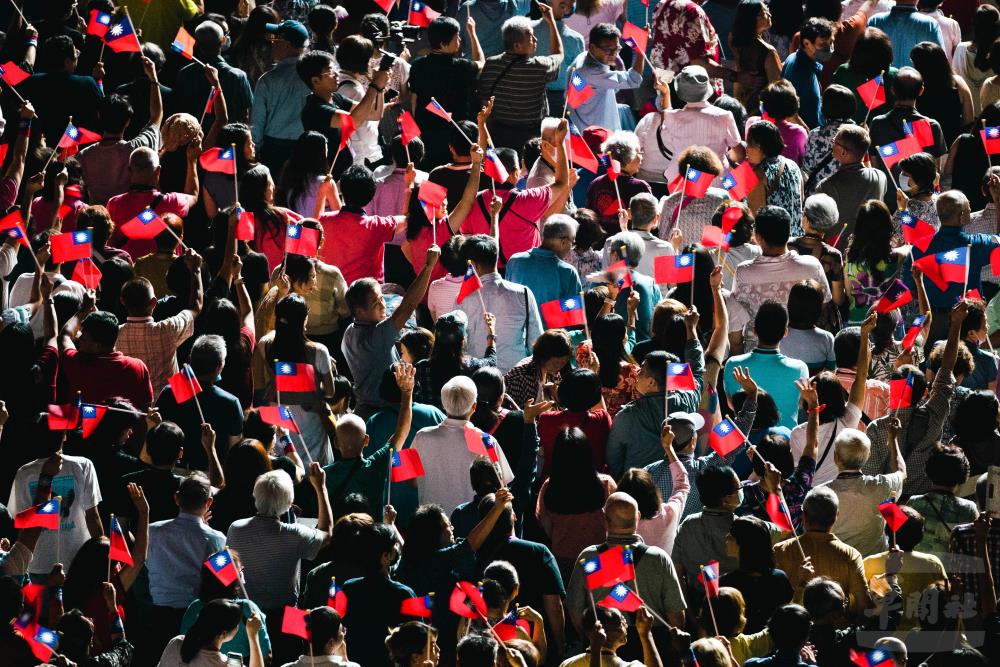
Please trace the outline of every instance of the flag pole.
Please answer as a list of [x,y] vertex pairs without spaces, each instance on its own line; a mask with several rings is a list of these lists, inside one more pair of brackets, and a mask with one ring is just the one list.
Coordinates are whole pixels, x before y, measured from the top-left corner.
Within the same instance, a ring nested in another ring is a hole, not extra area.
[[[199,120],[199,126],[203,124],[208,112],[208,108],[209,102],[207,101],[202,114]],[[210,90],[209,97],[209,101],[213,100],[214,96],[216,93],[217,88],[213,86]]]
[[[487,312],[484,301],[482,296],[481,287],[476,291],[484,316]],[[475,268],[471,261],[472,260],[467,260],[467,263],[479,280],[478,273]]]
[[[199,415],[201,425],[206,423],[200,402],[197,397],[197,393],[193,392],[193,396]],[[183,366],[189,375],[189,380],[192,384],[192,390],[193,388],[193,384],[192,380],[196,379],[192,369],[188,363]]]
[[986,155],[987,161],[988,171],[992,166],[992,157],[987,147],[986,142],[985,134],[986,130],[986,123],[985,119],[981,119],[982,130],[980,136],[983,147]]
[[[471,145],[476,143],[469,138],[462,129],[452,117],[449,112],[448,117],[449,122],[456,128],[469,143]],[[432,103],[433,103],[442,109],[444,109],[444,107],[438,103],[436,99],[432,95],[431,99]]]
[[25,17],[22,11],[13,0],[10,0],[11,4],[23,22],[27,25],[29,25],[29,23]]
[[797,545],[804,562],[807,557],[802,546],[797,532],[785,499],[783,495],[783,492],[779,484],[779,486],[777,494],[784,514],[788,521]]
[[895,191],[898,192],[901,190],[892,175],[891,167],[886,163],[885,159],[880,150],[876,150],[876,152],[880,158],[887,172],[887,180],[892,183]]
[[59,521],[57,521],[56,536],[56,557],[55,562],[59,565],[61,558],[61,514],[62,510],[61,501],[61,496],[56,496],[55,499],[59,501],[60,511]]
[[[110,534],[108,535],[109,541],[109,553],[107,563],[107,575],[106,580],[109,584],[111,581],[111,565],[110,546],[110,542],[112,535]],[[113,527],[115,516],[112,512],[109,519],[109,530],[113,535]]]
[[[40,172],[44,174],[47,168],[54,158],[56,154],[59,149],[57,142],[56,146],[53,146],[50,155],[41,169]],[[73,115],[68,116],[68,120],[66,128],[64,131],[64,137],[66,132],[72,124]]]
[[234,172],[233,176],[234,180],[234,202],[238,208],[239,203],[238,186],[238,174],[236,152],[236,147],[235,143],[230,144],[233,155],[233,164]]
[[[711,603],[711,598],[709,594],[707,586],[702,585],[705,590],[706,602],[709,610],[714,631],[714,635],[718,636],[719,632],[714,612],[714,609]],[[702,579],[704,579],[704,572],[705,568],[703,564],[700,568],[702,575]]]
[[584,319],[584,324],[586,340],[591,340],[591,337],[589,329],[589,325],[587,319],[586,309],[585,304],[585,297],[584,292],[580,291],[579,294],[581,298],[581,305],[583,309]]

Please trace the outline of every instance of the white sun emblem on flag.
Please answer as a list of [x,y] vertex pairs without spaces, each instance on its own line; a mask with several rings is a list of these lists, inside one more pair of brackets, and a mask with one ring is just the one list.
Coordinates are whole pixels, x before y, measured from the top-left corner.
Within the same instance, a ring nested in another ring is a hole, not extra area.
[[597,563],[594,561],[587,561],[584,566],[585,573],[592,573],[597,570]]
[[227,559],[225,555],[219,555],[215,560],[215,562],[216,566],[221,567],[225,566],[227,563]]
[[104,25],[106,25],[110,24],[111,18],[109,15],[103,15],[99,17],[98,21]]
[[53,634],[49,631],[45,631],[39,634],[39,640],[43,643],[47,644],[52,643],[53,639]]
[[95,411],[93,407],[87,406],[88,407],[84,407],[83,412],[85,415],[89,416],[93,415]]
[[289,225],[287,232],[288,236],[295,238],[297,238],[299,233],[298,227],[295,225]]
[[688,179],[697,179],[698,177],[698,173],[697,171],[693,169],[689,169],[687,176]]
[[676,373],[675,374],[684,372],[685,368],[686,367],[682,364],[674,364],[672,367],[672,373]]
[[624,599],[628,595],[629,589],[622,584],[618,584],[614,589],[614,594],[616,598]]
[[957,259],[959,255],[957,251],[953,250],[945,253],[943,258],[948,261],[953,261]]
[[718,429],[720,433],[725,434],[729,433],[731,429],[728,423],[724,422],[723,422],[719,425]]
[[71,126],[68,130],[67,133],[70,137],[75,139],[78,135],[79,133],[76,127]]
[[284,373],[287,374],[292,372],[292,367],[288,364],[282,364],[281,370],[283,374]]
[[124,30],[120,23],[114,25],[109,31],[112,36],[115,37],[120,36]]
[[144,222],[148,222],[155,217],[155,213],[148,209],[140,215],[140,219]]
[[691,259],[689,255],[682,255],[679,259],[679,264],[682,266],[686,266],[691,263]]
[[50,502],[45,505],[42,509],[43,512],[51,512],[55,509],[53,503]]
[[576,303],[574,299],[570,298],[565,301],[564,306],[567,308],[571,308],[575,307]]
[[987,131],[987,135],[991,138],[995,138],[1000,137],[1000,130],[996,127],[992,127]]
[[232,149],[227,149],[222,153],[221,158],[224,159],[232,159]]
[[75,239],[78,243],[82,243],[88,241],[88,237],[86,233],[85,232],[81,232],[75,235]]
[[728,189],[732,187],[736,184],[735,183],[731,177],[728,176],[724,178],[723,183],[724,187]]
[[893,148],[890,146],[886,146],[881,148],[881,151],[883,155],[891,155],[893,152]]

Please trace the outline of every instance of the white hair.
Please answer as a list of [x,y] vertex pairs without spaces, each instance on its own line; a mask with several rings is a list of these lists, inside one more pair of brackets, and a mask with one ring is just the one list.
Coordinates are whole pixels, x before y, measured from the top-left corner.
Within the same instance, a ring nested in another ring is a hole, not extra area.
[[632,132],[619,130],[612,133],[601,146],[602,151],[609,154],[623,166],[632,162],[637,156],[641,147],[639,140],[636,134]]
[[260,475],[255,482],[253,489],[254,504],[259,515],[271,517],[277,517],[284,513],[291,507],[294,492],[292,480],[284,470],[273,470]]
[[520,43],[530,35],[533,31],[530,20],[524,16],[515,16],[505,21],[501,27],[501,33],[503,46],[505,51],[511,51],[516,44]]
[[543,225],[542,232],[542,240],[553,240],[576,235],[579,226],[578,222],[571,217],[565,214],[553,214],[546,219]]
[[139,147],[132,151],[129,160],[129,167],[134,170],[149,172],[155,171],[160,165],[158,153],[149,147]]
[[476,403],[477,395],[477,388],[472,379],[466,376],[456,376],[450,380],[442,387],[441,392],[442,405],[446,414],[453,418],[464,418]]
[[[617,233],[608,240],[608,246],[610,250],[614,250],[617,255],[622,259],[626,260],[627,264],[633,268],[637,267],[645,249],[645,245],[643,239],[637,233],[629,231]],[[622,246],[625,246],[625,251],[622,253]]]
[[813,524],[824,527],[831,527],[836,520],[839,509],[839,498],[833,490],[825,486],[819,486],[809,491],[802,503],[802,510],[805,517]]
[[561,118],[547,117],[541,121],[540,133],[540,137],[545,140],[551,142],[553,135],[558,128],[561,121]]
[[848,428],[840,432],[836,437],[833,444],[835,454],[845,469],[852,470],[860,469],[869,459],[871,448],[871,441],[866,434],[856,429]]

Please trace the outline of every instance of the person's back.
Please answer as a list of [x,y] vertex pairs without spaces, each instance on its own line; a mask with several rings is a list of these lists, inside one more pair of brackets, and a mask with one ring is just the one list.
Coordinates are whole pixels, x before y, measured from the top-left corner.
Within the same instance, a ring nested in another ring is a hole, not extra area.
[[868,21],[868,26],[878,28],[887,34],[891,40],[894,54],[892,63],[896,68],[910,65],[910,51],[920,42],[929,41],[944,47],[944,42],[939,24],[932,18],[917,12],[915,0],[905,0],[897,3],[889,12],[874,15]]
[[538,304],[579,295],[583,289],[575,268],[560,259],[570,248],[578,226],[572,218],[562,214],[558,214],[549,217],[544,224],[542,232],[543,246],[526,252],[519,253],[510,258],[506,271],[506,279],[514,283],[521,284],[529,288]]
[[[247,74],[242,70],[229,64],[220,55],[222,41],[224,37],[221,27],[212,21],[204,21],[194,31],[196,55],[209,65],[217,69],[219,84],[225,97],[228,115],[230,122],[247,122],[250,118],[250,112],[253,105],[253,94]],[[181,69],[177,74],[175,85],[175,92],[177,111],[189,113],[197,118],[201,117],[212,88],[205,74],[205,70],[202,64],[193,62]]]

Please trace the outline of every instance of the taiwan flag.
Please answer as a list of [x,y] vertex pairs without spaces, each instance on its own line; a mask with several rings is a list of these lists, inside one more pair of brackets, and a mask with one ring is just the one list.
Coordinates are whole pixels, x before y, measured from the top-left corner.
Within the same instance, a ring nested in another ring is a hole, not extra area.
[[316,392],[316,382],[314,368],[310,363],[302,363],[275,361],[275,386],[277,392]]
[[904,351],[908,351],[912,349],[916,341],[917,337],[923,328],[927,318],[927,314],[922,314],[914,317],[904,337],[901,342],[901,345]]
[[40,625],[33,625],[31,628],[34,632],[25,638],[28,642],[34,656],[39,659],[47,662],[51,656],[55,653],[59,643],[59,633],[55,631]]
[[238,210],[238,219],[235,232],[235,236],[238,241],[252,241],[255,237],[255,219],[253,213],[239,208]]
[[63,404],[48,404],[47,425],[50,430],[72,430],[76,428],[80,417],[80,412],[81,404],[75,401],[73,403]]
[[296,636],[308,641],[310,640],[309,621],[310,611],[285,605],[281,629],[282,633]]
[[404,111],[399,117],[398,122],[401,135],[401,139],[404,144],[409,144],[412,140],[421,136],[421,131],[414,118],[408,111]]
[[419,0],[413,0],[411,4],[407,22],[411,25],[425,28],[429,26],[431,21],[441,16],[440,13],[432,9],[424,3]]
[[187,401],[193,398],[203,390],[193,371],[189,365],[185,364],[183,368],[177,373],[170,377],[168,381],[171,388],[175,402],[179,404]]
[[128,52],[141,52],[141,46],[136,35],[130,19],[127,14],[122,14],[111,23],[104,37],[105,43],[112,51],[117,53]]
[[338,148],[338,152],[343,150],[347,145],[349,140],[356,130],[356,126],[353,118],[350,113],[343,111],[336,111],[340,121],[339,129],[340,133],[340,138]]
[[123,532],[117,518],[112,515],[111,519],[109,559],[118,562],[131,566],[135,564],[131,555]]
[[72,261],[90,258],[92,253],[91,238],[91,231],[88,229],[54,235],[50,237],[51,259],[54,265]]
[[60,139],[57,145],[57,149],[62,149],[66,157],[73,155],[78,152],[80,145],[95,142],[101,140],[101,135],[78,126],[69,123],[63,135]]
[[288,253],[297,254],[309,257],[315,257],[318,251],[319,239],[319,231],[294,222],[288,224],[286,230],[286,239],[285,248]]
[[570,78],[569,85],[567,89],[567,103],[571,109],[576,109],[589,100],[597,93],[594,90],[580,74],[574,71],[573,75]]
[[493,436],[467,423],[464,432],[464,436],[468,451],[478,456],[484,456],[489,458],[491,462],[495,464],[499,463],[498,445]]
[[896,163],[905,158],[915,154],[921,151],[921,147],[915,138],[911,135],[906,135],[904,138],[878,147],[878,152],[884,162],[887,169],[891,169]]
[[452,122],[452,117],[450,113],[445,110],[433,97],[430,102],[426,105],[425,109],[435,115],[448,122]]
[[413,449],[405,449],[392,453],[390,473],[391,481],[396,482],[400,482],[424,476],[425,472],[418,452]]
[[583,561],[583,570],[587,579],[587,585],[590,590],[613,585],[622,582],[635,579],[635,572],[633,555],[631,549],[617,545]]
[[876,108],[886,102],[884,83],[882,75],[880,74],[857,87],[856,91],[862,101],[868,109]]
[[0,66],[0,78],[12,88],[27,79],[30,75],[13,62],[8,62]]
[[745,160],[733,169],[722,179],[722,186],[728,191],[731,198],[737,201],[741,201],[747,197],[757,184],[759,179],[749,161]]
[[171,45],[171,49],[188,60],[194,59],[194,51],[195,41],[192,35],[181,25]]
[[708,247],[717,247],[721,248],[723,252],[728,252],[731,234],[724,233],[722,228],[708,225],[703,228],[703,232],[701,240],[701,245]]
[[987,126],[980,130],[980,134],[983,142],[984,148],[988,155],[1000,154],[1000,127],[996,126]]
[[668,363],[666,375],[666,391],[696,391],[696,385],[689,363]]
[[710,431],[709,443],[712,449],[721,457],[725,457],[743,444],[745,440],[745,436],[733,422],[728,418],[724,418]]
[[904,122],[903,127],[906,134],[912,136],[922,148],[933,146],[935,143],[932,127],[927,119],[921,119],[911,122]]
[[686,196],[690,196],[696,198],[703,198],[705,195],[714,178],[711,174],[689,167],[685,173],[685,183],[683,191]]
[[981,301],[985,301],[982,295],[978,289],[971,289],[966,292],[963,296],[964,299],[970,300]]
[[443,186],[425,179],[420,185],[418,189],[417,196],[419,200],[437,209],[443,205],[447,195],[447,189]]
[[484,173],[497,183],[505,183],[508,179],[509,175],[505,167],[493,148],[489,147],[486,152],[484,158],[483,167]]
[[86,30],[86,34],[103,38],[108,30],[112,19],[111,14],[94,9],[90,11],[88,24]]
[[608,178],[614,181],[620,176],[621,170],[621,166],[620,162],[609,154],[603,154],[601,157],[601,163],[606,169],[606,173]]
[[71,278],[72,280],[81,284],[88,289],[96,289],[100,284],[102,277],[102,273],[95,263],[89,258],[76,262]]
[[698,576],[698,580],[703,584],[709,597],[717,597],[719,593],[719,562],[713,560],[704,565],[701,572]]
[[889,652],[883,649],[878,648],[865,652],[858,651],[853,648],[849,650],[849,655],[852,662],[859,667],[893,667],[895,664]]
[[623,26],[622,33],[622,42],[626,44],[634,50],[639,51],[645,54],[648,42],[649,35],[646,29],[641,28],[633,23],[626,21]]
[[14,525],[15,529],[40,528],[51,530],[58,530],[60,518],[60,498],[56,497],[44,502],[19,512],[14,518]]
[[643,600],[624,584],[620,583],[613,587],[607,596],[596,604],[604,607],[632,612],[636,611],[643,606]]
[[81,420],[82,437],[85,439],[91,436],[107,411],[107,407],[98,405],[88,404],[83,404],[80,410]]
[[563,299],[559,299],[543,303],[541,307],[542,317],[548,329],[563,328],[575,326],[581,326],[585,324],[585,315],[582,296],[577,295]]
[[526,620],[518,618],[517,611],[511,611],[506,615],[492,627],[498,638],[504,642],[516,639],[518,638],[517,630],[519,628],[523,630],[527,636],[531,637],[531,626]]
[[203,115],[207,115],[211,113],[214,107],[214,102],[218,95],[220,88],[218,87],[213,87],[210,93],[207,101],[203,111]]
[[487,609],[486,604],[479,589],[473,584],[465,581],[458,581],[450,596],[449,607],[451,611],[462,617],[473,619],[485,617]]
[[274,406],[263,406],[258,409],[258,414],[263,422],[277,427],[288,429],[289,432],[296,433],[300,432],[288,407],[283,405],[278,405]]
[[791,532],[795,532],[784,510],[781,496],[775,493],[769,493],[766,501],[765,508],[771,522],[783,529]]
[[409,616],[413,616],[423,618],[428,618],[432,615],[433,601],[431,595],[426,595],[404,599],[401,604],[400,614]]
[[332,608],[341,617],[345,616],[347,608],[347,597],[344,591],[337,585],[335,577],[330,579],[331,581],[328,592],[327,606]]
[[895,379],[890,381],[889,410],[896,410],[912,406],[914,378],[912,373],[908,373],[906,378]]
[[229,550],[225,548],[224,549],[210,556],[204,563],[220,582],[224,586],[228,586],[239,578],[239,574]]
[[907,522],[908,518],[904,512],[900,508],[892,498],[879,504],[878,508],[880,513],[892,531],[896,532]]
[[22,216],[19,209],[15,209],[2,218],[0,218],[0,234],[8,237],[17,239],[18,243],[30,248],[30,245],[27,239]]
[[925,253],[936,232],[930,224],[906,211],[900,212],[900,220],[902,229],[903,237],[905,243],[914,245]]
[[458,293],[456,297],[456,304],[460,304],[469,296],[479,290],[483,286],[479,277],[470,261],[469,263]]
[[968,246],[965,246],[923,257],[912,262],[942,291],[947,291],[949,283],[964,283],[968,276]]
[[881,296],[875,306],[877,313],[888,313],[906,304],[911,303],[913,299],[913,295],[909,288],[901,281],[896,278]]
[[[634,285],[629,267],[625,261],[622,260],[610,266],[606,269],[606,273],[612,277],[612,278],[620,290]],[[624,245],[621,253],[625,254]]]
[[227,147],[220,147],[210,148],[202,153],[199,157],[199,163],[202,168],[209,172],[226,174],[231,176],[236,174],[235,151],[232,146]]
[[120,231],[126,236],[131,239],[150,239],[154,238],[166,229],[166,223],[152,208],[146,208],[131,219],[126,222],[120,227]]
[[658,284],[674,284],[692,282],[694,278],[694,253],[675,255],[663,255],[654,258],[654,282]]
[[574,124],[570,123],[567,154],[571,163],[579,166],[595,174],[598,172],[599,162],[580,132]]
[[736,223],[743,217],[743,209],[738,206],[731,206],[724,211],[722,215],[722,229],[725,234],[731,233],[734,228]]

